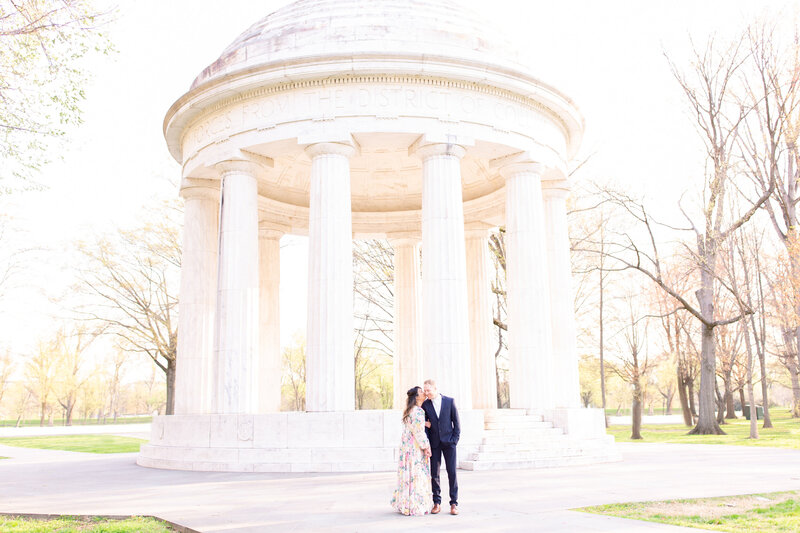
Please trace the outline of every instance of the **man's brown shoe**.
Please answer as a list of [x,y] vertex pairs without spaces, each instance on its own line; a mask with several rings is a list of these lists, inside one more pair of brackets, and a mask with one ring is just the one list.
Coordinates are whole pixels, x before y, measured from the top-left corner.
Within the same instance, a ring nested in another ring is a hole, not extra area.
[[431,511],[431,514],[438,514],[440,511],[440,504],[434,504],[434,505]]
[[452,506],[451,504],[450,513],[452,515],[458,515],[458,510],[457,505],[453,504]]

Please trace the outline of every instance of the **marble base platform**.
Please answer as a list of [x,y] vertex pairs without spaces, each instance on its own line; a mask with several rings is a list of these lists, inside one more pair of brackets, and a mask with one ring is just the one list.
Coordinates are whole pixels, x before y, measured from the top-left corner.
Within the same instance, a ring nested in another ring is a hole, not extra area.
[[[141,466],[175,470],[238,472],[348,472],[393,471],[397,466],[397,449],[401,435],[401,412],[397,410],[364,410],[345,412],[289,412],[253,415],[175,415],[154,417],[151,428],[151,441],[142,447],[136,463]],[[458,448],[460,468],[475,470],[513,468],[529,468],[619,460],[612,437],[606,436],[602,415],[599,410],[569,409],[540,414],[515,410],[460,410],[462,436]]]
[[[397,468],[397,451],[402,431],[401,412],[396,410],[363,410],[346,412],[289,412],[253,415],[178,415],[153,417],[150,442],[142,446],[137,461],[140,466],[177,470],[241,472],[347,472],[392,471]],[[484,424],[484,411],[460,411],[463,437],[458,447],[458,454],[465,458],[479,447]]]

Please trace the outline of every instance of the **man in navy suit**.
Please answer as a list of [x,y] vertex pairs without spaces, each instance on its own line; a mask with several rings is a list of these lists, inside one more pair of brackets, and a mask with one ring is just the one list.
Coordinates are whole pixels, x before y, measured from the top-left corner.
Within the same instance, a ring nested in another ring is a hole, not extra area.
[[456,446],[460,436],[460,425],[458,413],[453,399],[439,394],[434,380],[430,379],[424,382],[424,392],[427,398],[422,405],[426,418],[426,433],[430,442],[432,455],[430,459],[432,488],[434,506],[430,513],[435,514],[440,513],[441,495],[441,490],[439,477],[442,455],[444,457],[449,484],[450,506],[450,514],[458,515],[458,488],[456,476],[457,462]]

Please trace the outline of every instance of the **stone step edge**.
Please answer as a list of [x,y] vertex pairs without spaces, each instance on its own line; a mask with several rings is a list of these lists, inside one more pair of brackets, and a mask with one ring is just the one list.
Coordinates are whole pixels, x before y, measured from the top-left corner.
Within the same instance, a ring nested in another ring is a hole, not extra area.
[[579,466],[590,464],[617,462],[622,460],[622,456],[614,453],[605,454],[572,456],[568,457],[566,461],[557,461],[549,458],[536,461],[489,461],[483,462],[467,460],[459,462],[459,469],[471,471],[492,470],[531,469]]

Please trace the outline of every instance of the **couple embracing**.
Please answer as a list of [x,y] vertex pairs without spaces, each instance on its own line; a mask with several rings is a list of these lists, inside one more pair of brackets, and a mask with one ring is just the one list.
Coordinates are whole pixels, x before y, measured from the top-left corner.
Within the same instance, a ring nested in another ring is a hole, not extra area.
[[459,416],[453,399],[439,394],[434,379],[424,381],[424,388],[412,387],[407,393],[407,400],[403,415],[403,431],[399,455],[397,483],[391,502],[394,509],[405,515],[436,514],[440,512],[441,494],[439,475],[442,458],[444,458],[449,484],[450,514],[458,515],[458,489],[456,477],[457,459],[456,448],[460,435]]

